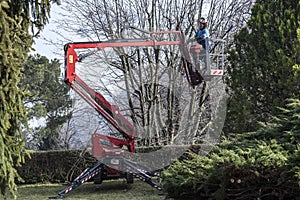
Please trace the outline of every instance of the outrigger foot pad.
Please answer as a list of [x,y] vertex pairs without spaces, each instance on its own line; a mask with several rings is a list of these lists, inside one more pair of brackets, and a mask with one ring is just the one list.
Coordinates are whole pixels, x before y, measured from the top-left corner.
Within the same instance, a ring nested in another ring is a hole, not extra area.
[[59,196],[55,196],[47,197],[50,199],[63,199],[65,197],[61,195],[57,195]]

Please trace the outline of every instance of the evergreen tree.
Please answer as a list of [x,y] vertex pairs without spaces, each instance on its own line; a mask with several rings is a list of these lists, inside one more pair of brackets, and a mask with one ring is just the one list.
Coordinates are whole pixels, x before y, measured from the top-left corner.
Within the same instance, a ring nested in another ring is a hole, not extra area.
[[238,33],[235,38],[235,48],[230,52],[227,83],[230,96],[226,126],[225,131],[239,132],[256,130],[258,121],[267,122],[272,115],[276,115],[276,107],[283,107],[285,98],[300,98],[300,72],[299,68],[300,60],[300,42],[297,36],[297,32],[300,22],[300,0],[289,1],[283,0],[257,0],[252,10],[252,14],[247,26]]
[[285,102],[285,108],[278,109],[278,115],[272,118],[272,123],[263,124],[258,131],[238,134],[232,134],[231,138],[224,140],[217,146],[205,157],[201,157],[193,153],[190,154],[190,159],[175,162],[169,169],[163,172],[162,176],[164,188],[171,196],[178,197],[184,196],[187,199],[218,199],[222,200],[243,199],[268,199],[277,200],[282,199],[297,200],[300,194],[299,186],[300,176],[300,169],[299,165],[300,157],[300,99],[290,99]]
[[31,54],[25,64],[25,70],[20,84],[24,87],[27,87],[30,94],[25,100],[25,105],[27,109],[29,119],[37,119],[44,118],[46,124],[39,126],[36,130],[32,130],[31,136],[32,140],[30,146],[36,149],[45,150],[59,148],[59,131],[66,120],[71,118],[72,114],[69,110],[72,104],[69,95],[70,88],[61,80],[61,72],[59,60],[55,59],[50,61],[44,56],[38,54],[33,56]]
[[[41,30],[48,21],[50,6],[50,2],[58,2],[58,0],[25,1],[19,0],[2,0],[0,3],[0,85],[0,156],[0,186],[1,194],[6,194],[7,188],[15,197],[16,193],[15,179],[18,175],[15,166],[23,162],[24,144],[21,132],[21,122],[26,119],[26,114],[24,106],[24,91],[18,87],[23,66],[32,44],[33,38],[29,31],[30,27],[34,30]],[[16,162],[12,159],[16,157]]]

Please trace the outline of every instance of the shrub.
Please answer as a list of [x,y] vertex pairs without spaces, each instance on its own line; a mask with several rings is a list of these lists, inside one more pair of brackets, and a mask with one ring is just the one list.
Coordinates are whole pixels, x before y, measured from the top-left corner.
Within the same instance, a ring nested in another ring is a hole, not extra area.
[[300,196],[300,190],[299,186],[300,176],[300,145],[299,141],[300,137],[300,100],[290,100],[285,108],[280,108],[281,112],[278,116],[274,118],[273,122],[263,126],[256,132],[238,134],[226,139],[211,151],[207,157],[200,157],[193,153],[189,153],[190,159],[176,162],[167,170],[163,172],[162,176],[164,189],[168,192],[170,196],[177,198],[200,199],[295,199]]

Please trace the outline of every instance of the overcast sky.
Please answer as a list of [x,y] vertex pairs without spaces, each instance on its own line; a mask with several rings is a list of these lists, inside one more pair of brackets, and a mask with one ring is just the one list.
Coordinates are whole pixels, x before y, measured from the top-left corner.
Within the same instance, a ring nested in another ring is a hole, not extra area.
[[[60,48],[50,44],[44,39],[47,38],[53,40],[54,42],[58,40],[59,36],[58,36],[51,30],[55,30],[57,25],[53,22],[56,20],[60,17],[59,12],[62,10],[55,4],[54,3],[51,7],[51,17],[49,21],[49,24],[46,25],[44,30],[41,33],[39,38],[35,39],[35,43],[33,46],[35,50],[30,53],[34,54],[38,54],[37,53],[43,56],[46,56],[49,60],[56,58],[60,60],[62,59],[63,53],[63,46]],[[61,55],[58,54],[62,53],[61,54]]]

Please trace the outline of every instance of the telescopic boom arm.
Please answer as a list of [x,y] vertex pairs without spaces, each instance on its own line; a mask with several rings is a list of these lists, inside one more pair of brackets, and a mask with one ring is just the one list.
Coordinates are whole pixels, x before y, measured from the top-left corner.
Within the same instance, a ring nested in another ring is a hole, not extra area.
[[78,49],[90,49],[103,50],[109,47],[137,47],[142,46],[147,47],[151,47],[169,45],[179,45],[182,55],[182,59],[187,77],[190,84],[193,86],[200,84],[203,79],[200,73],[196,70],[192,64],[188,48],[180,31],[164,31],[160,32],[153,32],[152,35],[156,35],[158,36],[166,34],[173,34],[177,35],[178,40],[168,41],[159,41],[147,39],[135,40],[114,40],[90,42],[85,42],[69,43],[65,45],[65,82],[76,92],[83,98],[101,115],[121,133],[125,139],[121,145],[119,139],[117,142],[120,146],[125,144],[130,152],[134,152],[134,140],[136,136],[136,129],[120,112],[118,106],[112,105],[100,94],[87,85],[76,73],[76,63],[81,61],[83,57],[77,54],[75,50]]

